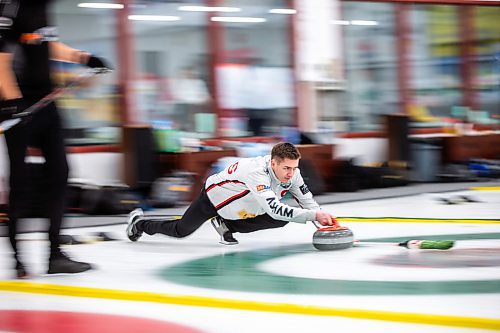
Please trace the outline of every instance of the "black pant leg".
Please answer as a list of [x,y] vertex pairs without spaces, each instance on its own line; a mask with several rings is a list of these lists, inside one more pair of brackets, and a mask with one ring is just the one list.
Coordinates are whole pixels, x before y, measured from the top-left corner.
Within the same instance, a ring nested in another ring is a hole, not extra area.
[[273,218],[267,214],[263,214],[252,218],[236,220],[224,220],[228,228],[231,232],[248,233],[260,230],[282,227],[289,223],[287,221],[277,220]]
[[143,220],[140,227],[147,234],[151,235],[159,233],[173,237],[178,238],[186,237],[195,231],[207,220],[217,215],[217,211],[209,200],[204,187],[203,187],[197,199],[194,200],[184,214],[181,219],[175,220]]
[[27,175],[27,167],[25,163],[26,151],[29,139],[30,131],[29,124],[21,124],[12,128],[5,133],[6,142],[9,158],[10,167],[9,180],[10,191],[9,192],[9,199],[8,214],[9,218],[8,227],[9,239],[13,250],[16,257],[18,252],[16,239],[18,224],[18,219],[21,213],[21,203],[24,190],[25,191]]
[[36,124],[40,126],[40,134],[37,138],[37,142],[32,143],[40,147],[45,158],[47,176],[50,186],[47,190],[49,226],[49,237],[51,253],[58,253],[60,244],[59,236],[65,210],[67,187],[67,182],[69,170],[67,160],[61,119],[55,104],[51,103],[47,107],[36,114],[32,120]]

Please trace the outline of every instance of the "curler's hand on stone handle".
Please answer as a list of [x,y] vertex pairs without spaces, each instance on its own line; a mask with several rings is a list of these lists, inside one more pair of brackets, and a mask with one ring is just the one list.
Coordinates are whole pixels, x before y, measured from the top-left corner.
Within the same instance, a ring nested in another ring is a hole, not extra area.
[[338,224],[336,217],[331,214],[324,211],[318,210],[316,213],[316,218],[315,216],[316,221],[320,223],[323,226],[337,226]]

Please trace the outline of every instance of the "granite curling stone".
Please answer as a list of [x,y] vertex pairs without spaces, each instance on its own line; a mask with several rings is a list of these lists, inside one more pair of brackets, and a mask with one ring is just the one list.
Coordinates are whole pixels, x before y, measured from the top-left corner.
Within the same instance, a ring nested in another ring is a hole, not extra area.
[[324,251],[338,250],[352,247],[354,242],[354,236],[351,230],[346,227],[341,226],[337,226],[318,228],[320,229],[316,230],[313,236],[313,245],[316,249]]

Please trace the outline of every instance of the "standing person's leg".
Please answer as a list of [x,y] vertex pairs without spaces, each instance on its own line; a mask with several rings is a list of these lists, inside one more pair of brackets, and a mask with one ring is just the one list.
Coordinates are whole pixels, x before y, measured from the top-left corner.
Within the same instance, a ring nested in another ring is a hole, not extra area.
[[127,229],[127,235],[131,240],[136,241],[141,235],[144,232],[149,235],[153,235],[158,233],[177,238],[182,238],[191,234],[195,231],[207,220],[217,215],[217,211],[209,200],[203,187],[197,199],[195,199],[183,215],[181,219],[174,220],[164,219],[150,219],[139,217],[139,219],[131,221],[131,223]]
[[274,219],[267,214],[263,214],[252,218],[237,220],[224,220],[225,223],[229,230],[233,233],[237,232],[242,233],[248,233],[260,230],[283,227],[290,222],[279,220]]
[[9,239],[13,250],[16,263],[17,276],[20,278],[26,277],[27,273],[23,265],[20,260],[16,241],[18,224],[18,219],[21,213],[21,200],[26,186],[27,170],[25,162],[27,143],[30,130],[27,124],[21,124],[14,127],[5,133],[5,137],[8,151],[10,166],[10,170],[9,183],[10,187],[8,213],[9,218],[8,227]]
[[39,122],[43,132],[40,141],[34,144],[39,145],[44,154],[48,180],[51,186],[47,189],[48,209],[48,216],[50,220],[49,232],[50,250],[51,255],[59,252],[60,241],[59,236],[65,209],[66,190],[68,175],[68,167],[61,122],[54,103],[52,103],[34,117],[33,121]]
[[91,269],[90,264],[73,261],[60,251],[60,232],[63,220],[66,204],[67,183],[68,175],[68,166],[61,120],[54,102],[44,110],[35,115],[33,120],[39,123],[42,128],[42,133],[39,144],[45,157],[46,163],[47,176],[49,180],[50,186],[47,193],[50,225],[49,226],[50,255],[49,260],[49,273],[76,273],[85,271]]

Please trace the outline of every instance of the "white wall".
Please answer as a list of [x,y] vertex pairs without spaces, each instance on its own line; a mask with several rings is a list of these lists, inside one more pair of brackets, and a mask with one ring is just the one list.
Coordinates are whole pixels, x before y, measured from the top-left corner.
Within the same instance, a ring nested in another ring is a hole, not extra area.
[[365,165],[377,162],[382,162],[388,160],[388,144],[387,139],[383,138],[339,138],[335,140],[334,158],[355,158],[355,165]]
[[355,158],[355,165],[365,165],[378,162],[383,162],[388,160],[388,140],[385,138],[338,138],[333,130],[322,130],[305,134],[309,137],[316,143],[321,144],[331,144],[335,145],[334,150],[334,158],[344,159]]
[[68,154],[68,162],[70,170],[69,178],[79,178],[89,180],[90,182],[103,185],[123,182],[124,168],[124,161],[122,153],[82,153],[80,154]]

